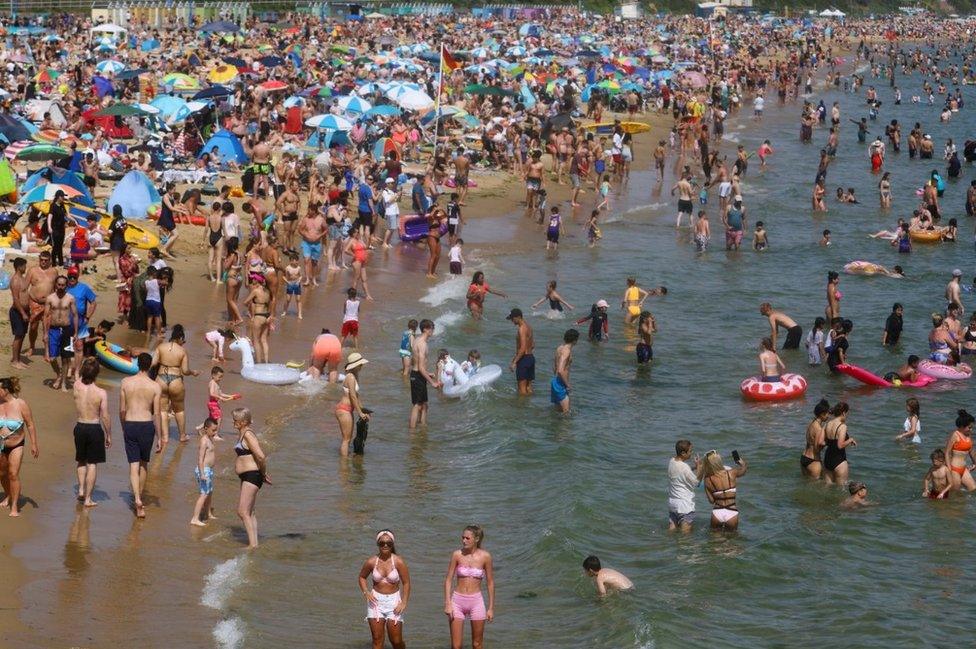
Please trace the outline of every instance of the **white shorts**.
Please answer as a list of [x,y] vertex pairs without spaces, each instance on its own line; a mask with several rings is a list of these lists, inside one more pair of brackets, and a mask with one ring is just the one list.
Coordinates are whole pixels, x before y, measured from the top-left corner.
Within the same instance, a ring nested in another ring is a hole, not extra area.
[[402,616],[393,612],[395,608],[401,602],[400,591],[390,594],[382,594],[372,589],[372,595],[376,601],[375,605],[371,603],[367,603],[367,611],[366,620],[373,619],[382,620],[380,619],[390,620],[396,623],[402,623]]

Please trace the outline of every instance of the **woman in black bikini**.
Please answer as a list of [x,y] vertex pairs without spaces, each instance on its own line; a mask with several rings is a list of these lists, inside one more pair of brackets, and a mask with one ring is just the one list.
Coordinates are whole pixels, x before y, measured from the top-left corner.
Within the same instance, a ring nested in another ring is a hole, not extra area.
[[164,447],[168,440],[169,418],[170,411],[174,415],[178,428],[180,443],[190,440],[186,434],[185,413],[185,393],[184,376],[198,376],[199,372],[188,368],[188,356],[183,347],[186,338],[184,328],[181,324],[175,324],[172,330],[170,341],[159,345],[154,352],[152,364],[158,368],[155,379],[161,390],[161,401],[160,406],[162,443]]
[[825,426],[830,413],[830,406],[826,400],[822,399],[814,408],[814,418],[808,425],[806,429],[806,445],[800,459],[802,475],[815,479],[819,479],[823,471],[823,463],[821,459],[821,453],[825,445]]
[[849,465],[846,455],[846,447],[857,445],[856,441],[848,436],[846,420],[849,412],[849,405],[845,402],[838,402],[831,411],[832,419],[827,422],[824,431],[825,450],[823,460],[823,472],[825,480],[828,484],[846,484],[849,474]]
[[226,256],[223,260],[222,267],[226,284],[225,292],[228,316],[231,328],[235,327],[243,322],[237,303],[239,297],[241,284],[241,263],[238,251],[238,244],[236,240],[231,240],[226,243]]
[[252,416],[249,408],[237,408],[232,413],[233,423],[239,434],[239,438],[234,448],[236,456],[235,470],[241,482],[239,503],[237,512],[245,527],[248,538],[248,548],[258,547],[258,523],[255,513],[256,497],[263,484],[272,484],[267,468],[267,458],[255,434],[251,428]]
[[37,460],[39,453],[36,432],[30,408],[26,401],[18,397],[20,390],[20,383],[17,377],[0,378],[0,484],[4,492],[4,498],[0,503],[0,507],[9,508],[11,517],[19,516],[19,498],[21,491],[21,484],[19,474],[25,443],[29,439],[31,456]]
[[250,330],[252,343],[255,351],[255,362],[260,363],[269,363],[269,339],[271,324],[274,319],[275,307],[275,297],[267,288],[265,275],[254,273],[251,277],[251,290],[244,303],[251,316]]

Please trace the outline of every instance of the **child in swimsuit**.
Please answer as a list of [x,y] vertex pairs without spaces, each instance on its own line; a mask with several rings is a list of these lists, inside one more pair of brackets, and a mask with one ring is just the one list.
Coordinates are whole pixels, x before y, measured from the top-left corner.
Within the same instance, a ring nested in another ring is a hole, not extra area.
[[303,307],[301,286],[303,279],[303,271],[302,267],[299,263],[299,256],[292,252],[289,256],[289,263],[284,270],[284,278],[286,290],[286,295],[284,309],[281,314],[283,318],[287,315],[289,306],[294,298],[297,309],[297,315],[298,319],[303,319],[302,307]]

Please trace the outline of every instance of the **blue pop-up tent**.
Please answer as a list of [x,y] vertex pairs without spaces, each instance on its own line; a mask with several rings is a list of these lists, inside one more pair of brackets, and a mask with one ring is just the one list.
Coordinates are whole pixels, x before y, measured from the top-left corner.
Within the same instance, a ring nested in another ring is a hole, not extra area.
[[203,153],[212,153],[213,149],[217,149],[221,161],[234,160],[237,164],[242,165],[248,163],[248,158],[238,137],[231,132],[225,129],[221,129],[211,136],[203,146],[198,157],[202,157]]
[[139,170],[131,170],[118,182],[107,203],[108,211],[113,212],[115,205],[121,205],[124,218],[139,219],[146,219],[151,206],[161,204],[161,196],[149,177]]

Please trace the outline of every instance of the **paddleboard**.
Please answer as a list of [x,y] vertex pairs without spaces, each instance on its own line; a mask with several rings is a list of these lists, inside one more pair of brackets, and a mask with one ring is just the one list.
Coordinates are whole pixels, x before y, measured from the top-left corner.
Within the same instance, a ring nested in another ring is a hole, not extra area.
[[[621,122],[620,126],[625,133],[636,134],[650,131],[650,125],[642,122]],[[614,123],[596,123],[583,126],[584,129],[596,131],[597,134],[609,134],[613,132],[614,127]]]

